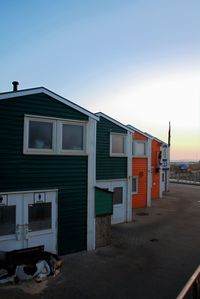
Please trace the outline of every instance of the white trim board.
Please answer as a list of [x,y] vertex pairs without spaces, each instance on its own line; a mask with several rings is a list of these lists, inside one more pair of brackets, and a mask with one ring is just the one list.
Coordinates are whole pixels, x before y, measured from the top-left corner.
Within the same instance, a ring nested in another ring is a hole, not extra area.
[[30,190],[20,191],[13,191],[5,192],[7,191],[3,192],[0,192],[0,195],[9,194],[22,194],[31,193],[35,193],[50,192],[58,192],[58,189],[35,189],[37,190],[32,190],[28,191]]
[[154,137],[150,137],[147,133],[145,133],[138,129],[129,124],[126,126],[133,131],[131,132],[134,133],[135,131],[139,133],[145,137],[147,137],[147,138],[152,140],[153,138]]
[[36,94],[43,93],[66,105],[98,121],[99,119],[99,117],[85,109],[74,103],[55,93],[44,87],[36,87],[38,88],[33,88],[24,90],[20,90],[15,92],[8,92],[0,94],[0,100],[5,100],[18,97],[32,95]]
[[167,143],[161,140],[156,137],[153,136],[148,133],[145,132],[145,133],[150,139],[155,140],[160,143],[163,144],[167,145]]
[[97,112],[99,113],[95,113],[96,116],[105,118],[106,119],[110,121],[111,122],[112,122],[118,126],[124,129],[128,132],[131,132],[132,134],[132,130],[126,126],[116,120],[105,114],[101,112]]

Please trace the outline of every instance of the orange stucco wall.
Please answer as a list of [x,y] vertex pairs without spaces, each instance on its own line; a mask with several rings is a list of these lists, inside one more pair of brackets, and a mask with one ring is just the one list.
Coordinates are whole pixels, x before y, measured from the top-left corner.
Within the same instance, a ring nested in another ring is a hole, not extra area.
[[[137,158],[133,158],[132,163],[132,176],[137,176],[138,178],[138,194],[133,194],[132,197],[132,206],[133,208],[137,208],[146,207],[147,205],[147,177],[148,165],[147,158],[139,158],[135,157]],[[145,141],[149,139],[145,136],[137,132],[135,132],[134,135],[134,140],[143,140]]]
[[144,140],[145,141],[149,139],[145,136],[137,132],[135,132],[134,135],[134,139],[137,140]]
[[157,158],[160,151],[160,143],[158,141],[154,140],[152,140],[152,181],[151,198],[153,199],[155,199],[159,198],[160,179],[160,171],[156,171],[157,163]]

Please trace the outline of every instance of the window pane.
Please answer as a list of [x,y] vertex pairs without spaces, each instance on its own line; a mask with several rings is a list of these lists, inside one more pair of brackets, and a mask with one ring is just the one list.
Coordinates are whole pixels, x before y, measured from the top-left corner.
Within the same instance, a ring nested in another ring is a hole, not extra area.
[[140,156],[144,156],[145,154],[145,143],[137,142],[134,143],[135,149],[135,151],[134,152],[137,157],[137,155]]
[[137,179],[138,178],[134,177],[132,179],[132,193],[137,193]]
[[165,175],[166,174],[162,173],[162,182],[166,181],[165,180]]
[[124,136],[120,135],[112,135],[112,153],[122,153],[123,155],[124,151]]
[[29,124],[29,148],[42,149],[52,149],[52,141],[53,129],[53,125],[52,123],[36,121],[30,121]]
[[117,187],[115,188],[114,189],[113,198],[113,202],[114,206],[116,204],[122,204],[123,202],[123,188],[121,187]]
[[16,216],[16,206],[0,206],[0,236],[6,235],[15,234]]
[[40,230],[49,229],[51,228],[51,203],[37,203],[35,204],[30,204],[28,205],[29,221],[29,229],[32,231],[36,231]]
[[83,126],[72,125],[64,124],[63,127],[63,131],[62,148],[66,150],[83,150]]

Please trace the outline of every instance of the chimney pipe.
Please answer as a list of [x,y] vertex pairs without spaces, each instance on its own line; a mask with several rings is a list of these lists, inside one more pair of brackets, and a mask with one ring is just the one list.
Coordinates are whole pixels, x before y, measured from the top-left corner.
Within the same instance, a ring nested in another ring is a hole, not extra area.
[[13,86],[13,92],[14,92],[18,91],[18,87],[19,83],[18,81],[14,81],[12,82]]

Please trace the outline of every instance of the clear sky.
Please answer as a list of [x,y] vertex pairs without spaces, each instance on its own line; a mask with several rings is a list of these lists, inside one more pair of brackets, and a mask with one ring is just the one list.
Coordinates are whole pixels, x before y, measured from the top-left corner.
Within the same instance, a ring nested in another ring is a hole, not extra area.
[[172,138],[171,159],[200,159],[200,0],[130,0],[102,0],[96,1],[84,0],[28,0],[1,0],[0,5],[0,92],[12,90],[11,81],[19,80],[21,89],[40,86],[44,86],[84,107],[93,112],[101,111],[126,124],[130,124],[167,142],[168,121],[171,121],[172,131]]

